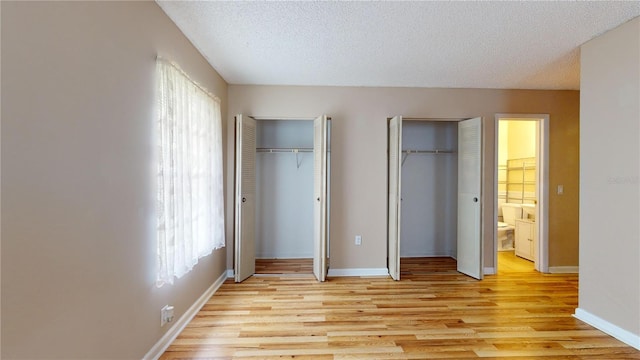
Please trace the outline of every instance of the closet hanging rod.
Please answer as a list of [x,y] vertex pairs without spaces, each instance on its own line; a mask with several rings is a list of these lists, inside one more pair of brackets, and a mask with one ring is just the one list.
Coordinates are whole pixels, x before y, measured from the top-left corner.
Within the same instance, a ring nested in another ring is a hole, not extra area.
[[[432,118],[414,117],[410,117],[402,116],[404,122],[405,120],[412,121],[419,121],[436,122],[440,121],[441,122],[458,122],[463,120],[470,119],[471,118],[450,118],[436,117]],[[390,119],[392,118],[387,118]]]
[[[299,120],[307,121],[314,120],[317,118],[315,117],[283,117],[263,116],[252,116],[250,117],[256,120],[283,120],[285,121],[290,120],[294,121]],[[331,117],[327,116],[327,120],[331,120]]]
[[308,152],[313,152],[313,148],[256,148],[257,153],[258,152],[273,153],[289,153]]
[[452,150],[443,150],[435,149],[433,150],[403,150],[402,152],[406,154],[449,154],[456,153],[456,151]]

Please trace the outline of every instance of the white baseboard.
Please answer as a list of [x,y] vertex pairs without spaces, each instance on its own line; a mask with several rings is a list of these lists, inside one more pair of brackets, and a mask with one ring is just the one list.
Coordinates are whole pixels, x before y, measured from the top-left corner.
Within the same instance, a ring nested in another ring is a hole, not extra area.
[[550,266],[548,270],[549,270],[549,273],[553,273],[557,274],[564,273],[579,273],[579,267],[577,266]]
[[185,312],[165,333],[151,349],[144,355],[143,360],[157,360],[177,337],[193,318],[204,305],[219,288],[227,278],[227,272],[224,272]]
[[332,269],[330,268],[327,275],[329,277],[339,277],[362,276],[389,276],[388,268],[364,268],[342,269]]
[[636,349],[640,350],[640,335],[634,334],[611,323],[578,307],[575,311],[574,317],[598,329]]
[[483,270],[483,274],[486,275],[495,275],[496,273],[496,271],[494,267],[485,267]]

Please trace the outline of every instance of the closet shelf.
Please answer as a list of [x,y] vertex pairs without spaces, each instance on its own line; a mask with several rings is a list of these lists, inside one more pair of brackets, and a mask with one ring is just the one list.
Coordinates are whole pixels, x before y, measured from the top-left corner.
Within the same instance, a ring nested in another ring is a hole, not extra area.
[[437,155],[442,154],[453,154],[457,152],[453,150],[442,150],[438,149],[428,150],[414,150],[406,149],[408,150],[403,150],[402,153],[404,154],[401,165],[403,165],[410,154],[433,154]]
[[295,154],[295,158],[296,168],[299,169],[301,165],[302,161],[298,156],[299,153],[312,153],[314,149],[312,148],[256,148],[256,152],[263,153],[291,153]]
[[409,150],[403,150],[402,152],[406,154],[451,154],[456,152],[453,150],[442,150],[438,149],[428,150],[413,150],[407,149]]
[[313,148],[256,148],[256,152],[271,153],[289,153],[308,152],[313,152]]

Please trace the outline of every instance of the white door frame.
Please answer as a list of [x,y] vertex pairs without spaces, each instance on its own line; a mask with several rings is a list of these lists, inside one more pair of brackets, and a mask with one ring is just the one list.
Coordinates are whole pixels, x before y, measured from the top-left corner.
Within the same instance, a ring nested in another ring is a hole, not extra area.
[[499,120],[512,120],[533,121],[537,121],[537,132],[536,157],[539,163],[536,168],[536,192],[538,195],[538,202],[536,208],[536,219],[538,239],[538,245],[535,251],[537,255],[535,258],[535,269],[540,272],[545,273],[549,273],[548,256],[548,230],[549,218],[548,214],[549,198],[549,114],[519,114],[499,113],[495,115],[494,130],[494,200],[493,205],[494,209],[494,220],[493,222],[494,230],[493,268],[496,274],[498,270],[497,252],[498,252],[497,228],[498,214],[498,150]]

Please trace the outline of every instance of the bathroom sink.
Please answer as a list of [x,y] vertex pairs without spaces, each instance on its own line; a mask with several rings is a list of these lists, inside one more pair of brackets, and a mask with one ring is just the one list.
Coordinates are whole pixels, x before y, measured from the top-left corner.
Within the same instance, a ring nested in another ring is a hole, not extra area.
[[534,204],[522,204],[523,218],[526,219],[535,219],[536,213],[536,205]]

